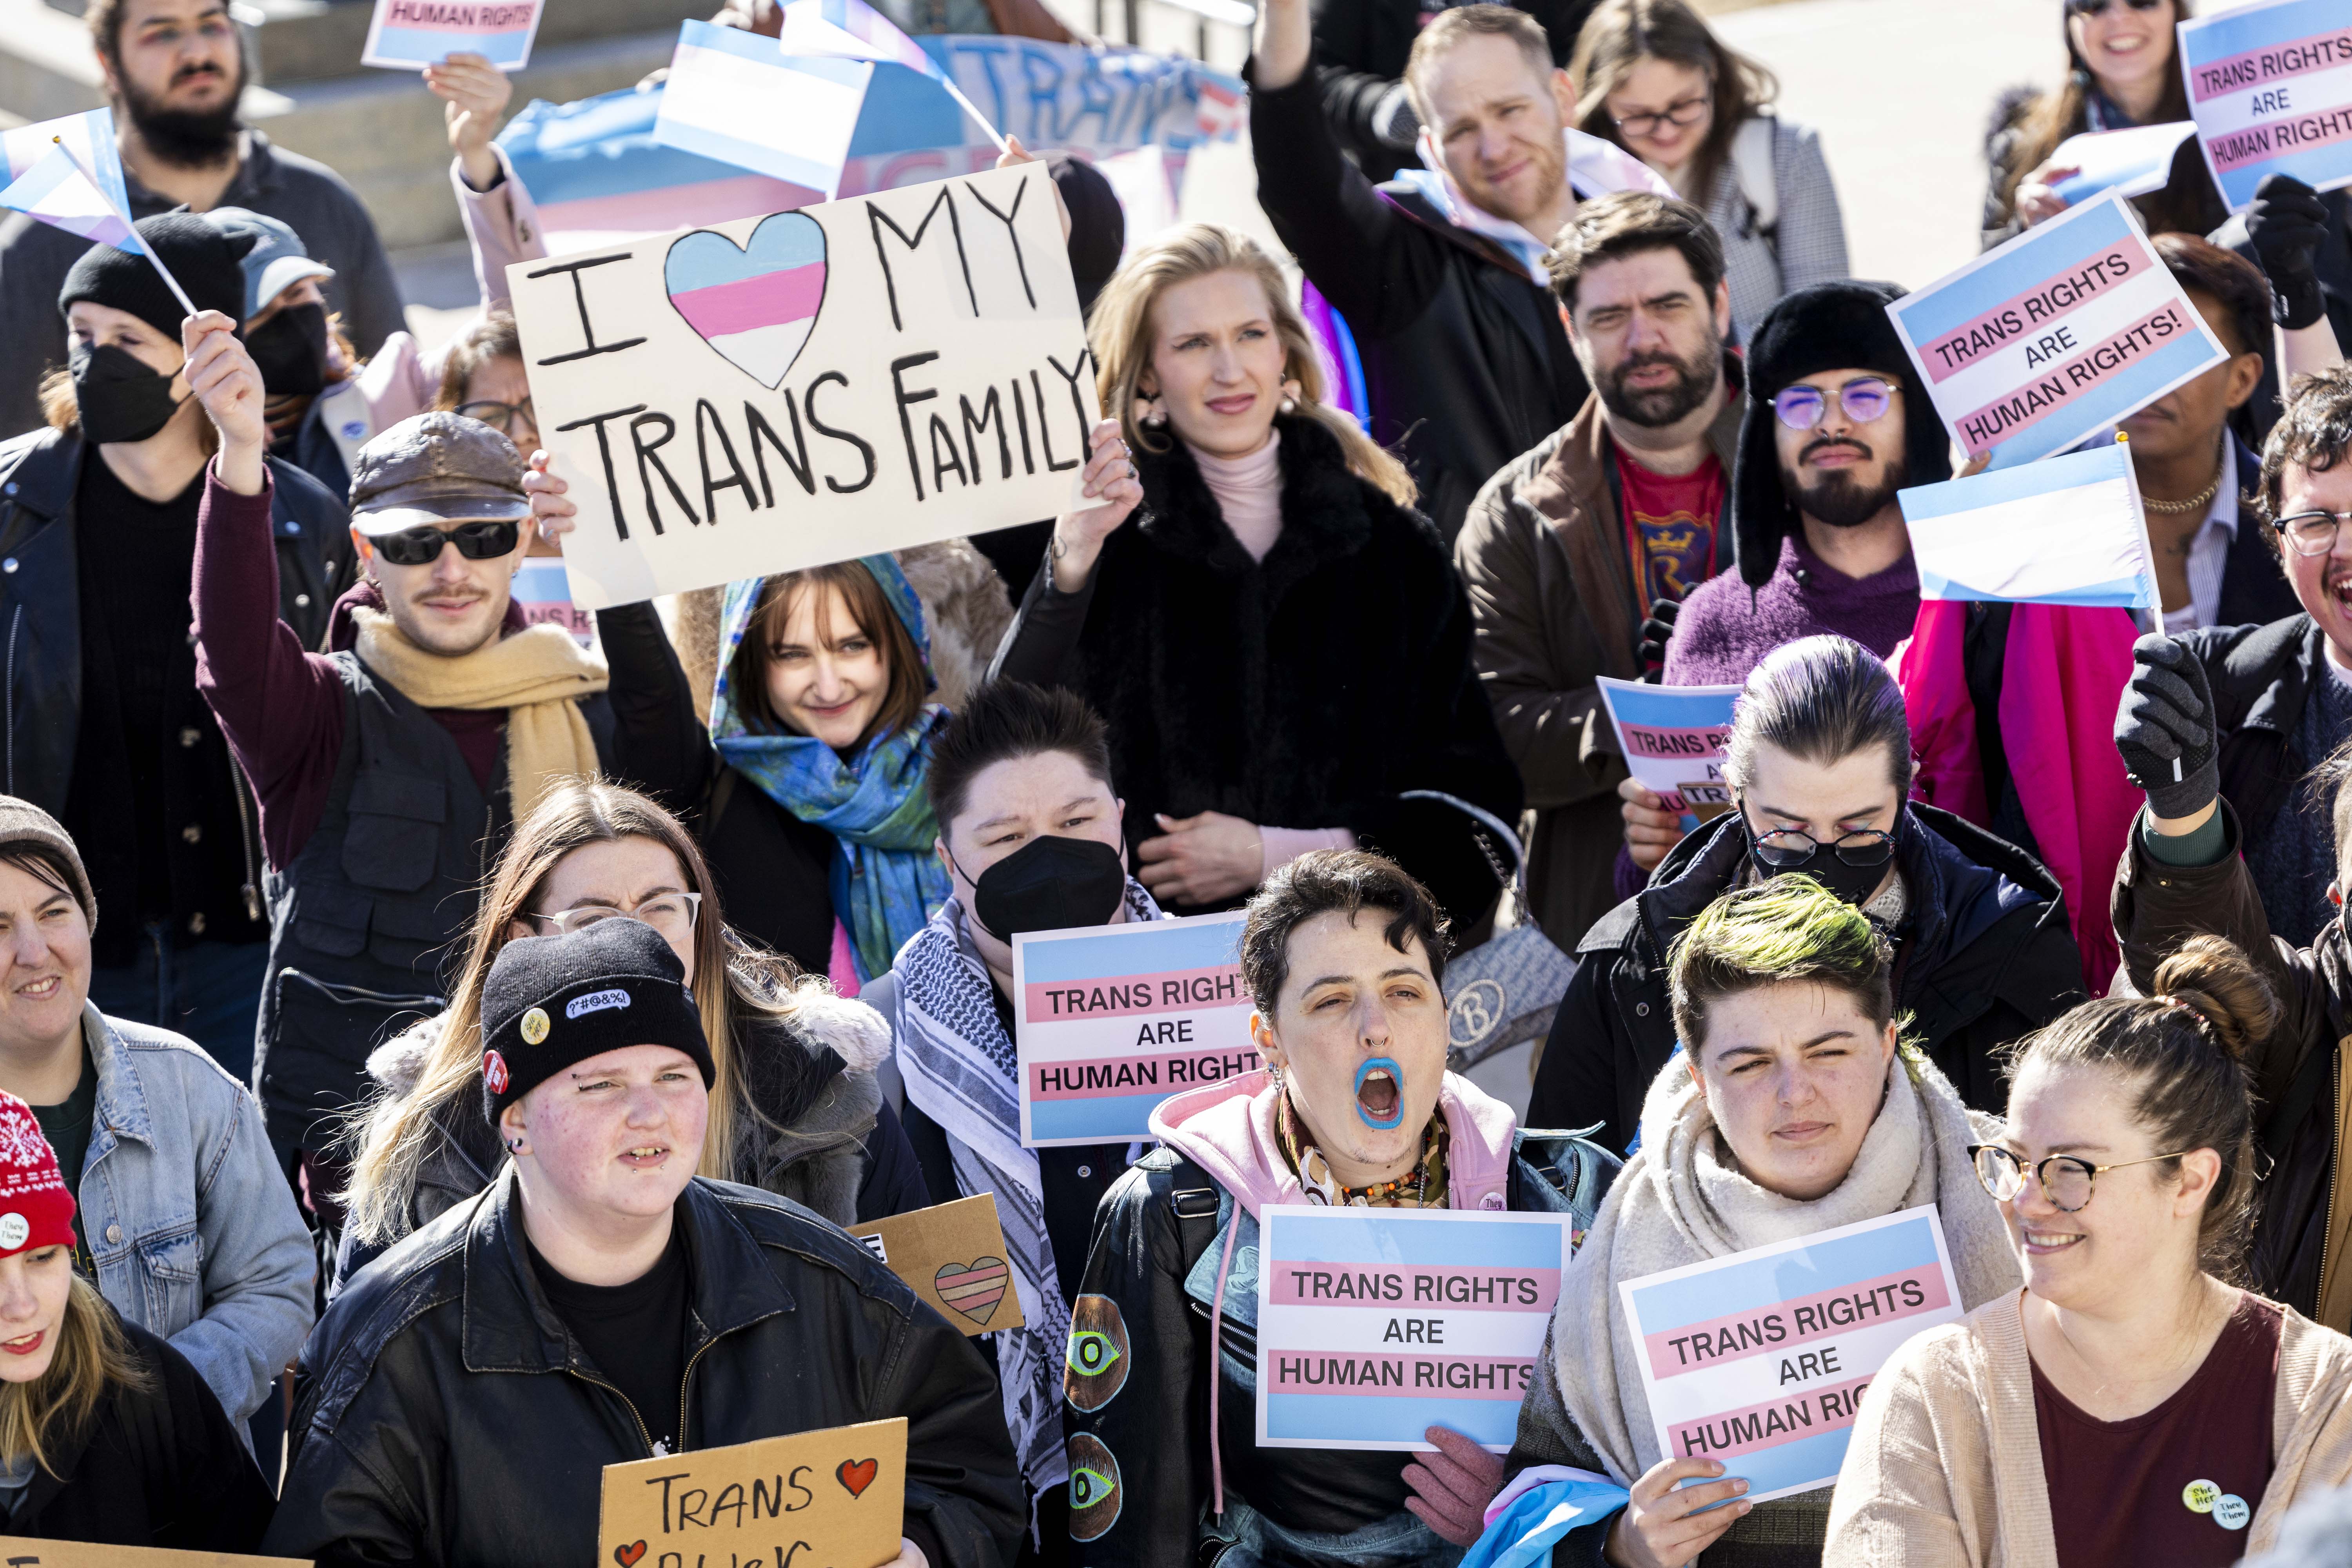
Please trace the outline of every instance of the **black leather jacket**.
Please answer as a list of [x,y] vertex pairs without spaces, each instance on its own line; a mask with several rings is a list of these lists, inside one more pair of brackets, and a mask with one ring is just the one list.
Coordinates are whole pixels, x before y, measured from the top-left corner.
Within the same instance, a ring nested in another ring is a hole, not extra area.
[[[594,1560],[603,1467],[652,1457],[642,1424],[550,1308],[527,1254],[512,1167],[481,1194],[414,1234],[354,1279],[318,1324],[301,1359],[285,1488],[264,1551],[331,1567],[399,1563],[574,1568]],[[900,1415],[908,1421],[904,1531],[938,1568],[1000,1568],[1027,1521],[1024,1493],[992,1373],[977,1350],[858,1244],[802,1207],[754,1189],[696,1178],[676,1205],[691,1253],[683,1448],[698,1449]]]
[[[79,434],[44,428],[0,443],[0,792],[29,800],[55,816],[64,816],[80,728],[80,602],[73,510],[87,445]],[[343,502],[300,470],[273,458],[272,531],[277,550],[281,616],[313,647],[323,638],[331,605],[352,579],[352,553]],[[257,835],[247,849],[258,883],[259,847]]]

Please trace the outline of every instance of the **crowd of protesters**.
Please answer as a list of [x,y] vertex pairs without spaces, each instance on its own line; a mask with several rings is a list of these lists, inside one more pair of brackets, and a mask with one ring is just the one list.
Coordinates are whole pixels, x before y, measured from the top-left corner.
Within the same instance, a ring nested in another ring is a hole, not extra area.
[[[504,275],[547,242],[497,133],[511,87],[479,56],[432,67],[482,305],[445,343],[416,339],[361,199],[238,118],[250,62],[225,0],[93,0],[87,16],[143,255],[11,217],[0,241],[0,1535],[368,1565],[585,1563],[608,1464],[903,1416],[908,1457],[897,1568],[1443,1568],[2352,1563],[2352,203],[2274,175],[2232,216],[2191,140],[2137,211],[2225,359],[2123,420],[2162,602],[2139,614],[1924,599],[1898,491],[1953,477],[1953,445],[1887,310],[1906,288],[1855,278],[1822,144],[1685,0],[1259,0],[1248,109],[1260,203],[1309,292],[1350,329],[1370,408],[1350,414],[1283,257],[1214,224],[1133,237],[1100,174],[1050,151],[1102,402],[1072,510],[1028,525],[599,611],[593,644],[524,616],[516,572],[562,549],[577,508],[545,453]],[[1255,1312],[1265,1211],[1294,1205],[1553,1215],[1575,1245],[1507,1455],[1433,1426],[1420,1454],[1258,1446]],[[1869,1383],[1836,1483],[1756,1502],[1720,1460],[1662,1451],[1625,1281],[1934,1205],[1963,1317],[1903,1342]],[[1237,910],[1257,1067],[1160,1102],[1145,1142],[1031,1147],[1017,1081],[1014,939]],[[2068,75],[1999,103],[1986,142],[1988,248],[2065,212],[2070,137],[2186,119],[2173,0],[2056,0]],[[844,1228],[991,1194],[1020,1326],[967,1339]],[[1559,950],[1522,1115],[1452,1068],[1449,968],[1507,939]],[[1627,769],[1601,682],[1735,687],[1722,812],[1696,826]],[[896,5],[915,30],[1063,31],[1039,7]],[[719,19],[773,34],[764,2]]]

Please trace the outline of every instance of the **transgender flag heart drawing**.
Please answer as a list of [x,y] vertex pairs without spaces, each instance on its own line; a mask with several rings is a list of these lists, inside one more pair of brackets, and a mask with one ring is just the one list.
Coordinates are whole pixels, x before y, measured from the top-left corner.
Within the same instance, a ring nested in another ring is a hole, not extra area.
[[802,213],[783,213],[762,219],[743,247],[717,232],[698,230],[672,244],[664,262],[665,285],[672,303],[690,327],[721,354],[771,391],[780,384],[809,337],[823,302],[826,276],[825,236],[820,224]]

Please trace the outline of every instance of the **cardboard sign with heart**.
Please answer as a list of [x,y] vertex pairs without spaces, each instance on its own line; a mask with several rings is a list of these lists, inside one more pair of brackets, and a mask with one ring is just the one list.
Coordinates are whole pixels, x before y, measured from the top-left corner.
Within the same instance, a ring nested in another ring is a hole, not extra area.
[[835,1568],[877,1568],[897,1557],[903,1531],[907,1430],[905,1418],[893,1418],[609,1466],[603,1471],[598,1568],[650,1568],[659,1563],[732,1562],[740,1568],[782,1568],[788,1563],[833,1564]]
[[308,1561],[218,1552],[87,1543],[0,1536],[0,1563],[37,1565],[41,1568],[308,1568]]
[[827,273],[825,234],[818,222],[795,211],[765,217],[743,246],[710,229],[688,233],[670,245],[664,262],[664,280],[672,306],[707,343],[766,389],[780,385],[814,331],[824,300]]
[[851,1234],[879,1247],[877,1254],[900,1279],[968,1337],[1004,1331],[1025,1323],[992,1193],[980,1194],[851,1228]]

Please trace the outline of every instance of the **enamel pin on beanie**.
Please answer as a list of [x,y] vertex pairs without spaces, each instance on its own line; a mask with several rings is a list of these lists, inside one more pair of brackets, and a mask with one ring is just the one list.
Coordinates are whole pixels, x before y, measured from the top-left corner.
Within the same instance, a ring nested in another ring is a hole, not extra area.
[[696,1062],[707,1088],[716,1076],[714,1063],[679,960],[661,935],[637,920],[606,919],[570,934],[517,939],[500,950],[482,987],[484,1112],[494,1127],[506,1106],[572,1065],[616,1049],[641,1045],[672,1046]]
[[57,1158],[31,1109],[21,1100],[0,1092],[0,1258],[54,1246],[72,1247],[76,1201],[61,1174]]

